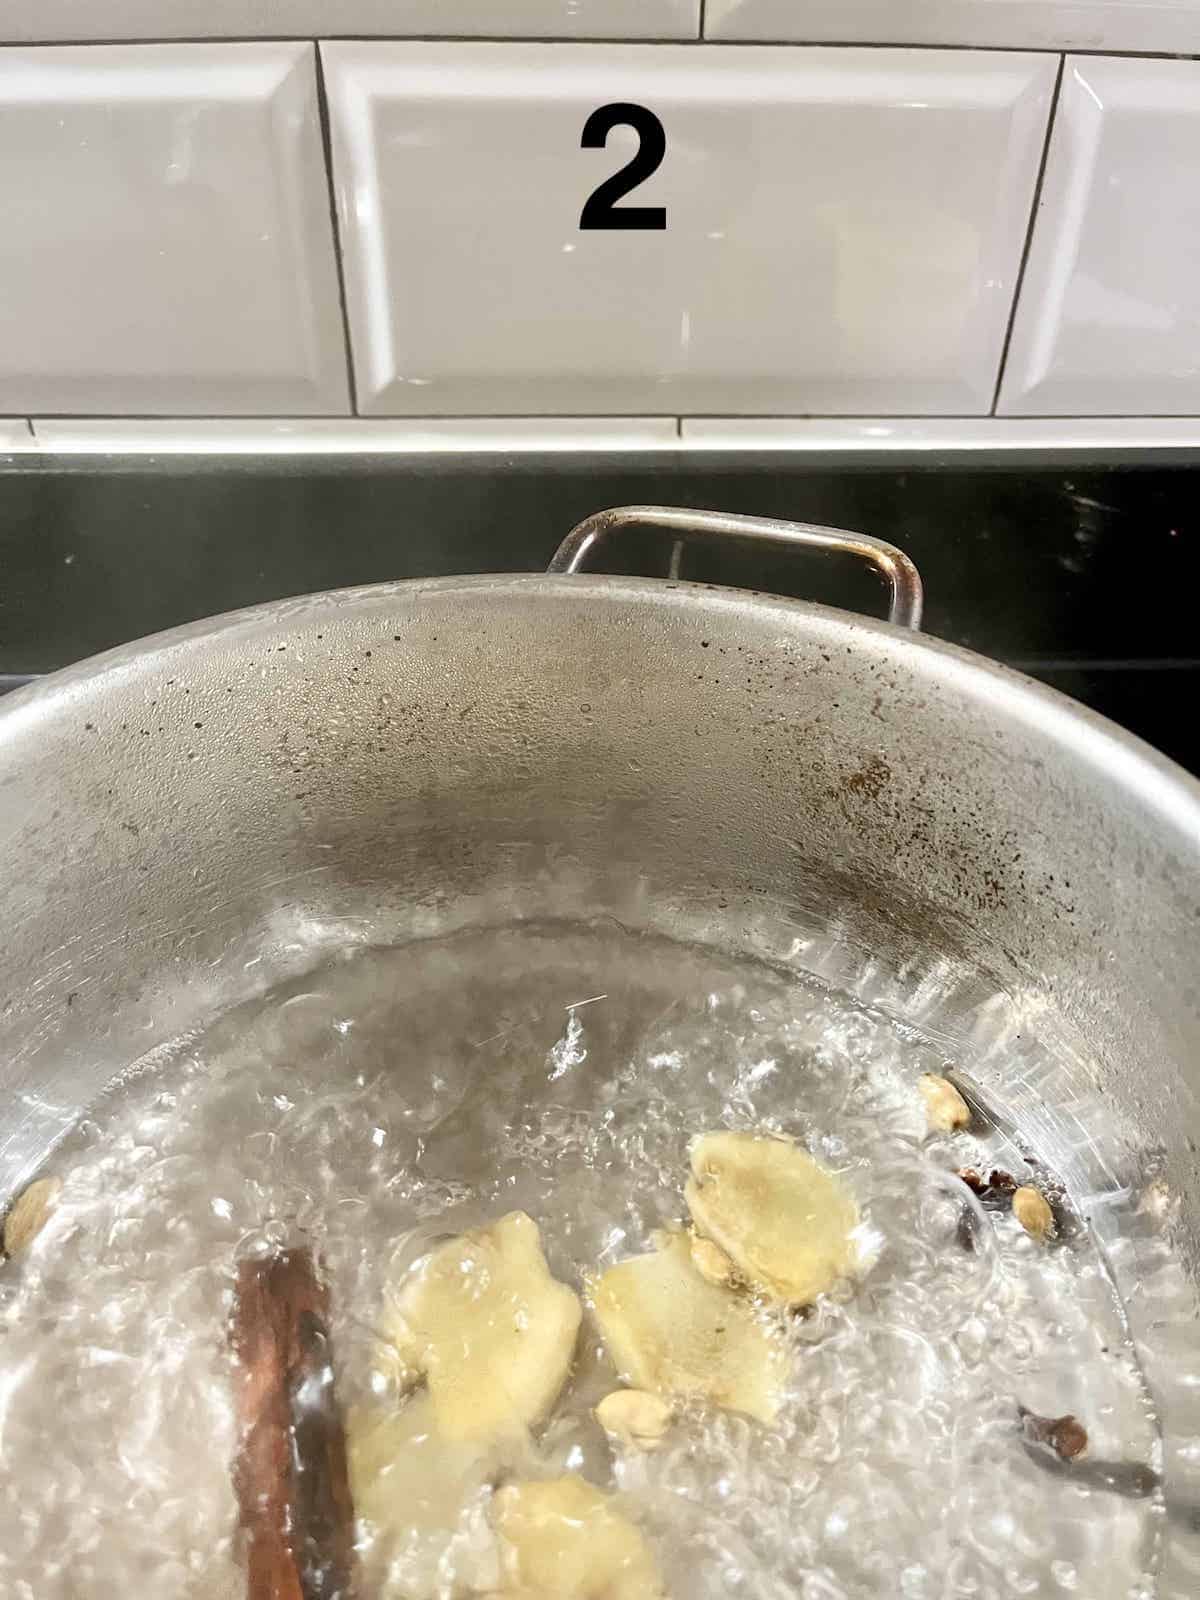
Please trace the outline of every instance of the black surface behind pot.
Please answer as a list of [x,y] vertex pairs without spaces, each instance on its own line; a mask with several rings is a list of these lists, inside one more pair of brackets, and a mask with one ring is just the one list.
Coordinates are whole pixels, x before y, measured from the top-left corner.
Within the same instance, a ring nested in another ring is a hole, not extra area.
[[[1200,636],[1195,615],[1200,582],[1200,468],[1190,466],[975,464],[963,459],[884,467],[875,462],[829,465],[787,454],[702,456],[680,452],[629,456],[586,454],[229,458],[64,459],[16,457],[0,468],[0,685],[178,623],[280,596],[364,582],[461,572],[538,570],[573,524],[604,506],[643,501],[761,514],[854,527],[896,542],[916,560],[927,585],[926,630],[1025,670],[1112,717],[1194,770],[1200,770]],[[685,558],[684,576],[792,594],[877,613],[883,608],[879,581],[853,563],[807,554],[777,560],[696,548]],[[606,549],[604,568],[646,573],[664,572],[670,551],[655,536],[634,534]]]

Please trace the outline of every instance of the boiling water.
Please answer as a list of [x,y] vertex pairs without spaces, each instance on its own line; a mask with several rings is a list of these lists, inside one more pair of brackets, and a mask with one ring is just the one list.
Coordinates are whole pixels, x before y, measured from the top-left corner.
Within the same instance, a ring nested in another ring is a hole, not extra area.
[[[963,1247],[961,1165],[1027,1171],[1000,1136],[929,1136],[915,1079],[948,1063],[882,1019],[772,969],[723,963],[709,953],[620,935],[549,928],[351,954],[132,1071],[52,1161],[66,1185],[54,1216],[28,1255],[0,1269],[0,1594],[15,1600],[205,1599],[241,1595],[230,1466],[236,1444],[226,1332],[237,1256],[305,1238],[320,1251],[330,1280],[340,1396],[362,1398],[382,1289],[437,1238],[521,1207],[538,1221],[552,1272],[579,1288],[584,1273],[648,1248],[653,1229],[682,1219],[688,1140],[707,1129],[771,1129],[796,1137],[852,1186],[879,1250],[864,1280],[791,1323],[792,1377],[778,1424],[769,1429],[734,1416],[686,1415],[656,1454],[614,1457],[590,1412],[615,1379],[588,1320],[573,1381],[536,1448],[539,1472],[577,1471],[618,1492],[656,1550],[673,1600],[723,1596],[799,1600],[1150,1596],[1162,1509],[1155,1488],[1159,1433],[1103,1262],[1081,1226],[1057,1246],[1036,1245],[1007,1214],[976,1215],[974,1251]],[[455,1546],[387,1543],[362,1530],[363,1596],[454,1594]],[[1093,1466],[1065,1467],[1022,1444],[1018,1406],[1050,1416],[1073,1411],[1089,1428]]]

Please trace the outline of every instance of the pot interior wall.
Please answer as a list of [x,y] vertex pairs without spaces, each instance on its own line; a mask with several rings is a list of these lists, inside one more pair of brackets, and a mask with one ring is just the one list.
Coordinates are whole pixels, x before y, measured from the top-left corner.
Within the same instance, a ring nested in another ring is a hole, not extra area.
[[836,612],[683,585],[580,578],[459,580],[340,593],[241,614],[107,656],[22,693],[0,715],[0,829],[8,865],[0,895],[6,935],[0,992],[0,1189],[19,1182],[117,1070],[346,943],[402,941],[520,919],[604,920],[633,939],[650,932],[809,970],[920,1027],[1062,1175],[1102,1240],[1127,1295],[1168,1422],[1166,1474],[1175,1506],[1161,1595],[1194,1594],[1196,1476],[1187,1448],[1200,1423],[1186,1378],[1200,1223],[1198,1068],[1200,1056],[1200,798],[1186,780],[1064,702],[966,656]]

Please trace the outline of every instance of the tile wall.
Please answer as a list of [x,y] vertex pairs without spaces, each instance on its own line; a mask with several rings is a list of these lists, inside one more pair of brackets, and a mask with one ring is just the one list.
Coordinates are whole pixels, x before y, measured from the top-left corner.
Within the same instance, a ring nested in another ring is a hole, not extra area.
[[221,450],[246,439],[325,439],[331,448],[387,448],[389,441],[547,438],[625,446],[794,440],[815,429],[861,442],[872,437],[1101,430],[1108,439],[1200,436],[1200,0],[565,0],[112,0],[6,0],[0,29],[0,453],[192,435]]

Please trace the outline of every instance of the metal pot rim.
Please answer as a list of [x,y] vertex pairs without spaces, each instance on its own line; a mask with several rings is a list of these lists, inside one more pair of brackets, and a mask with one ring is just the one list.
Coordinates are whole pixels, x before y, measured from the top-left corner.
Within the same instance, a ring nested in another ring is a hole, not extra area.
[[950,688],[1035,733],[1108,776],[1200,848],[1200,781],[1137,736],[1064,694],[983,655],[905,627],[813,602],[689,581],[592,574],[514,573],[407,579],[321,591],[258,604],[207,617],[131,641],[66,666],[6,696],[0,707],[0,758],[7,742],[114,682],[162,670],[167,663],[214,645],[226,645],[288,629],[334,626],[344,614],[413,609],[424,597],[452,595],[487,606],[507,597],[534,603],[656,607],[692,615],[707,607],[752,613],[758,623],[771,616],[781,628],[828,633],[847,643],[881,643],[917,678]]

